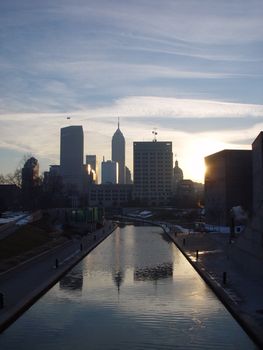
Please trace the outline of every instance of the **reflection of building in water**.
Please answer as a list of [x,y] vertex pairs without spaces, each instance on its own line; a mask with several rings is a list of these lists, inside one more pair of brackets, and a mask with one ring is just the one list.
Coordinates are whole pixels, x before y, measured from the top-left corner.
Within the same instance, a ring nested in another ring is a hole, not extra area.
[[70,291],[78,290],[82,290],[83,284],[83,279],[82,270],[74,271],[74,270],[70,272],[65,276],[61,279],[59,285],[60,289],[67,290],[72,290]]
[[120,287],[123,281],[124,277],[124,275],[122,271],[120,270],[114,273],[116,274],[113,276],[113,280],[114,280],[116,287],[117,285],[118,292],[119,294],[120,290]]
[[134,280],[137,281],[156,280],[171,277],[173,276],[173,267],[172,263],[163,263],[165,264],[161,264],[154,267],[147,267],[135,270],[134,275]]
[[118,290],[118,294],[120,291],[120,287],[124,280],[124,273],[121,268],[121,263],[120,254],[121,250],[120,243],[120,230],[117,230],[114,236],[114,245],[115,255],[114,253],[115,259],[115,263],[113,267],[114,268],[113,273],[113,280]]

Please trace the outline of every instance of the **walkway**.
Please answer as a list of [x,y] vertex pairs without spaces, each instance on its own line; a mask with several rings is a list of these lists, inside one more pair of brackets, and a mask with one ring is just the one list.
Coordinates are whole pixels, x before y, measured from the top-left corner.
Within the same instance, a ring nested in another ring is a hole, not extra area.
[[0,331],[3,330],[38,299],[43,294],[53,285],[69,270],[109,235],[116,227],[111,222],[107,222],[103,228],[79,239],[75,238],[64,244],[49,251],[40,254],[32,258],[5,272],[0,274]]
[[[248,333],[257,343],[263,349],[263,281],[258,278],[253,278],[240,269],[231,259],[229,255],[229,235],[220,233],[185,233],[179,232],[173,233],[167,232],[171,238],[203,278],[210,286],[233,315],[240,323]],[[258,267],[262,270],[262,265]]]

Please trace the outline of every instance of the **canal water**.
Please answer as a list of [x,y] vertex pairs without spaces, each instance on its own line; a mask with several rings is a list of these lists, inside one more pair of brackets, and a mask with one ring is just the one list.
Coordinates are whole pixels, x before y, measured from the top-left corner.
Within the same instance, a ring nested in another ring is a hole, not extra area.
[[103,242],[64,277],[47,293],[0,336],[0,350],[77,350],[158,349],[257,349],[245,333],[195,271],[173,243],[169,241],[160,228],[140,226],[127,226],[116,230]]

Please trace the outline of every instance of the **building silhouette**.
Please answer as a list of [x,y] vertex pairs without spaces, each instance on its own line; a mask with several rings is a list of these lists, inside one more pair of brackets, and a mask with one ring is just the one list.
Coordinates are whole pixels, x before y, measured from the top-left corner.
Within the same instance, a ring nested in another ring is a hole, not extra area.
[[30,191],[39,184],[39,164],[37,159],[33,157],[30,157],[25,163],[23,168],[22,169],[22,190],[25,191]]
[[112,161],[114,161],[118,163],[118,183],[121,184],[125,184],[126,182],[125,160],[125,139],[120,129],[119,124],[119,120],[118,122],[118,127],[114,134],[112,138]]
[[22,169],[22,193],[23,205],[25,208],[32,209],[36,208],[38,205],[38,191],[40,182],[39,181],[39,164],[37,159],[33,157],[30,157],[25,163],[23,168]]
[[118,164],[117,162],[108,160],[106,161],[102,160],[104,161],[101,164],[101,183],[104,184],[118,184]]
[[58,165],[50,165],[49,170],[44,172],[43,183],[43,184],[42,207],[60,207],[64,205],[63,187],[63,183],[62,178],[60,174],[60,166]]
[[92,182],[98,183],[98,168],[97,159],[96,155],[86,155],[86,164],[88,167],[88,172],[89,174],[92,178]]
[[172,146],[172,142],[158,142],[155,140],[151,142],[133,142],[134,176],[134,199],[144,204],[155,206],[156,205],[166,205],[170,201],[172,190],[172,172],[173,168],[172,165],[173,159]]
[[221,226],[225,226],[230,224],[230,210],[236,206],[242,206],[243,209],[247,211],[251,211],[252,203],[252,150],[224,150],[205,157],[206,170],[205,179],[205,209],[206,223]]
[[261,131],[252,144],[252,148],[253,170],[253,212],[256,212],[261,206],[262,208],[263,198],[263,132]]
[[120,208],[125,206],[129,206],[132,200],[133,185],[121,184],[112,184],[106,183],[108,184],[101,184],[99,185],[93,184],[89,187],[88,196],[88,202],[91,207],[102,206],[106,208]]
[[62,177],[65,187],[72,190],[79,191],[83,190],[83,157],[84,139],[82,126],[70,126],[61,128],[60,148],[60,173]]
[[58,192],[62,190],[62,179],[60,173],[60,166],[58,165],[50,165],[49,167],[49,171],[45,171],[44,174],[43,181],[43,185],[44,191],[51,192]]
[[[252,276],[262,279],[263,277],[263,268],[262,270],[263,262],[263,233],[262,229],[263,215],[263,207],[262,203],[263,197],[263,132],[261,131],[252,144],[252,150],[253,196],[253,210],[252,215],[244,231],[242,231],[236,240],[235,244],[231,244],[229,252],[230,256],[234,259],[235,263],[241,267],[243,271]],[[244,187],[240,188],[240,192],[244,192]]]
[[175,165],[173,169],[173,173],[172,186],[173,192],[176,192],[178,188],[178,186],[183,179],[183,172],[179,165],[178,161],[176,159],[175,164]]
[[125,167],[125,171],[126,179],[125,183],[127,184],[131,184],[133,183],[132,180],[131,173],[130,169],[126,166]]
[[20,196],[21,190],[17,185],[13,184],[0,184],[0,213],[4,211],[9,210],[16,209],[20,207]]
[[84,191],[86,191],[89,185],[97,182],[97,179],[95,170],[93,170],[90,164],[84,164],[83,167],[83,175]]

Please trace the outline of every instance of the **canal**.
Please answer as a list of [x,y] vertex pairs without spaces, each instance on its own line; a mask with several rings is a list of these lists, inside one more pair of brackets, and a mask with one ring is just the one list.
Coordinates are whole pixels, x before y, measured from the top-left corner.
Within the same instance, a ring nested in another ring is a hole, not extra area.
[[103,242],[64,277],[12,325],[0,335],[0,350],[26,350],[30,349],[47,350],[82,350],[153,349],[256,349],[255,345],[203,281],[174,244],[169,241],[160,228],[141,226],[127,226],[117,229]]

